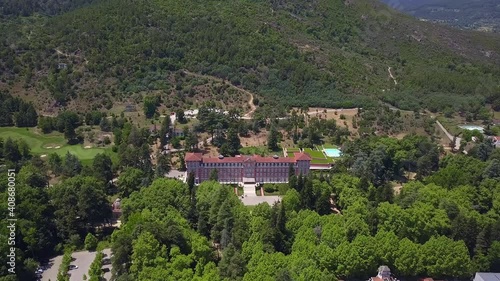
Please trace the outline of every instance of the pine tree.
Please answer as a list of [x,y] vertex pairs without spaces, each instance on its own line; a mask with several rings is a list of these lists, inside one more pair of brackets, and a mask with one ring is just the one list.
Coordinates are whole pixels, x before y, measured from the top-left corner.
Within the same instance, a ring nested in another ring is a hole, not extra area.
[[15,163],[21,160],[21,154],[19,151],[17,143],[9,137],[10,138],[7,138],[3,146],[3,155],[5,159],[6,160]]
[[106,132],[110,132],[111,130],[111,125],[107,118],[103,117],[105,118],[102,118],[99,125],[101,130],[101,131]]
[[79,159],[74,155],[67,152],[64,159],[63,168],[63,175],[67,177],[73,177],[77,175],[81,172],[82,168],[82,165]]
[[301,194],[302,204],[303,207],[308,209],[312,209],[314,206],[314,202],[315,202],[313,186],[312,177],[308,176],[304,178],[304,187],[300,193]]
[[159,154],[157,156],[156,177],[162,177],[169,172],[170,172],[171,168],[170,159],[169,155]]
[[56,153],[52,153],[48,155],[48,162],[50,170],[57,176],[62,172],[62,161],[61,157],[57,154]]
[[300,194],[301,192],[304,188],[304,178],[302,174],[303,173],[300,173],[297,179],[296,189]]
[[182,171],[186,171],[186,167],[185,158],[184,154],[180,154],[179,159],[179,169],[177,170]]
[[228,130],[227,138],[227,142],[229,149],[229,155],[233,156],[238,154],[239,150],[241,146],[240,138],[239,138],[237,130],[236,130],[232,128]]
[[169,115],[166,115],[162,122],[159,135],[160,139],[161,147],[163,148],[167,143],[168,137],[167,139],[167,134],[171,133],[170,132],[171,120]]
[[76,137],[75,129],[73,124],[70,119],[66,119],[64,125],[64,135],[67,140],[68,140],[68,143],[73,143],[73,142]]
[[187,178],[187,183],[191,196],[191,197],[195,196],[194,192],[195,184],[195,176],[194,172],[189,172]]
[[269,132],[267,143],[269,149],[273,151],[275,151],[279,149],[278,144],[278,132],[274,126],[272,126]]

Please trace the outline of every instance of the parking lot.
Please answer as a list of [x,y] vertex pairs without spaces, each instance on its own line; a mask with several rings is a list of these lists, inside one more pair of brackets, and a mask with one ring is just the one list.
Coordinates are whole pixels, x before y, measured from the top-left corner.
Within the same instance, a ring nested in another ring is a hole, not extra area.
[[[82,251],[78,252],[75,252],[72,254],[73,260],[70,265],[75,265],[79,267],[68,271],[70,275],[70,281],[82,281],[84,273],[88,278],[88,272],[91,264],[94,260],[97,252]],[[57,276],[62,260],[62,255],[54,258],[50,260],[47,270],[44,271],[42,275],[42,281],[53,281],[57,280]],[[104,277],[107,281],[111,279],[111,264],[103,265],[104,273]],[[111,253],[110,249],[106,249],[102,251],[106,255],[105,258],[111,258]]]

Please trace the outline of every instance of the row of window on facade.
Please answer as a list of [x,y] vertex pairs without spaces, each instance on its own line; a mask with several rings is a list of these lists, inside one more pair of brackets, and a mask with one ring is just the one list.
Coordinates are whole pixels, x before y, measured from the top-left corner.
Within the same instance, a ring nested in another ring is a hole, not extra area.
[[[242,167],[242,164],[240,163],[203,163],[202,166],[207,167]],[[287,167],[291,164],[289,163],[256,163],[256,166],[261,167]]]

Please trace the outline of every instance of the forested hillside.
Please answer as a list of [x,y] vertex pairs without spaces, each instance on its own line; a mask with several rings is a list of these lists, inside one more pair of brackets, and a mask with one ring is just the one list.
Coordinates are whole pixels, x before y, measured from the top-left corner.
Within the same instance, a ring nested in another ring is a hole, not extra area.
[[1,12],[0,17],[11,16],[28,16],[36,13],[48,15],[54,15],[62,13],[79,7],[85,4],[91,3],[94,0],[0,0],[0,10]]
[[37,107],[49,106],[52,99],[64,104],[76,100],[120,100],[136,93],[180,91],[165,78],[172,72],[186,69],[192,72],[213,75],[255,92],[265,100],[283,104],[338,107],[369,106],[380,98],[403,108],[414,109],[435,105],[439,109],[473,103],[483,105],[498,98],[500,39],[495,35],[459,31],[418,21],[398,13],[376,1],[366,0],[345,1],[333,0],[300,1],[296,0],[270,1],[194,1],[157,0],[125,1],[99,1],[53,17],[9,17],[1,21],[0,65],[1,80],[0,87],[37,100]]
[[[486,141],[477,144],[468,155],[449,155],[443,158],[438,146],[427,138],[413,135],[399,140],[386,137],[367,137],[347,144],[344,160],[337,162],[334,170],[311,173],[307,176],[290,175],[289,184],[281,187],[285,193],[280,203],[270,206],[266,203],[255,206],[245,206],[236,196],[232,187],[209,181],[196,186],[192,174],[185,182],[163,178],[164,167],[152,165],[150,156],[144,152],[146,139],[139,136],[136,128],[126,123],[120,151],[120,162],[113,164],[108,156],[99,154],[88,167],[69,153],[61,159],[57,154],[50,154],[47,162],[32,154],[23,140],[0,139],[0,203],[2,216],[7,218],[9,197],[7,167],[15,170],[16,191],[17,258],[16,275],[6,272],[10,267],[6,255],[0,256],[0,281],[34,281],[36,267],[52,255],[89,247],[88,240],[97,239],[112,249],[112,271],[117,281],[268,280],[364,280],[375,275],[378,265],[386,264],[400,280],[429,276],[441,280],[469,280],[476,271],[500,271],[500,151]],[[109,198],[123,198],[121,226],[113,231],[107,222],[112,217]],[[416,179],[396,188],[394,180],[407,172],[416,173]],[[9,234],[6,220],[1,220],[0,236],[5,242]],[[50,187],[48,181],[51,174],[61,174],[60,182]],[[9,252],[9,245],[1,243],[1,253]],[[116,185],[109,182],[120,171]]]

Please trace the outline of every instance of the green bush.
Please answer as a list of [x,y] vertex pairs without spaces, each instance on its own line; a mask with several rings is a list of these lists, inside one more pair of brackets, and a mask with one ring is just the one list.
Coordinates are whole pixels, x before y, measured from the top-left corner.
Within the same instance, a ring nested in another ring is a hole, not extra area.
[[98,239],[93,235],[94,234],[88,233],[86,237],[84,242],[85,248],[86,250],[91,251],[95,251],[97,247],[98,243]]

